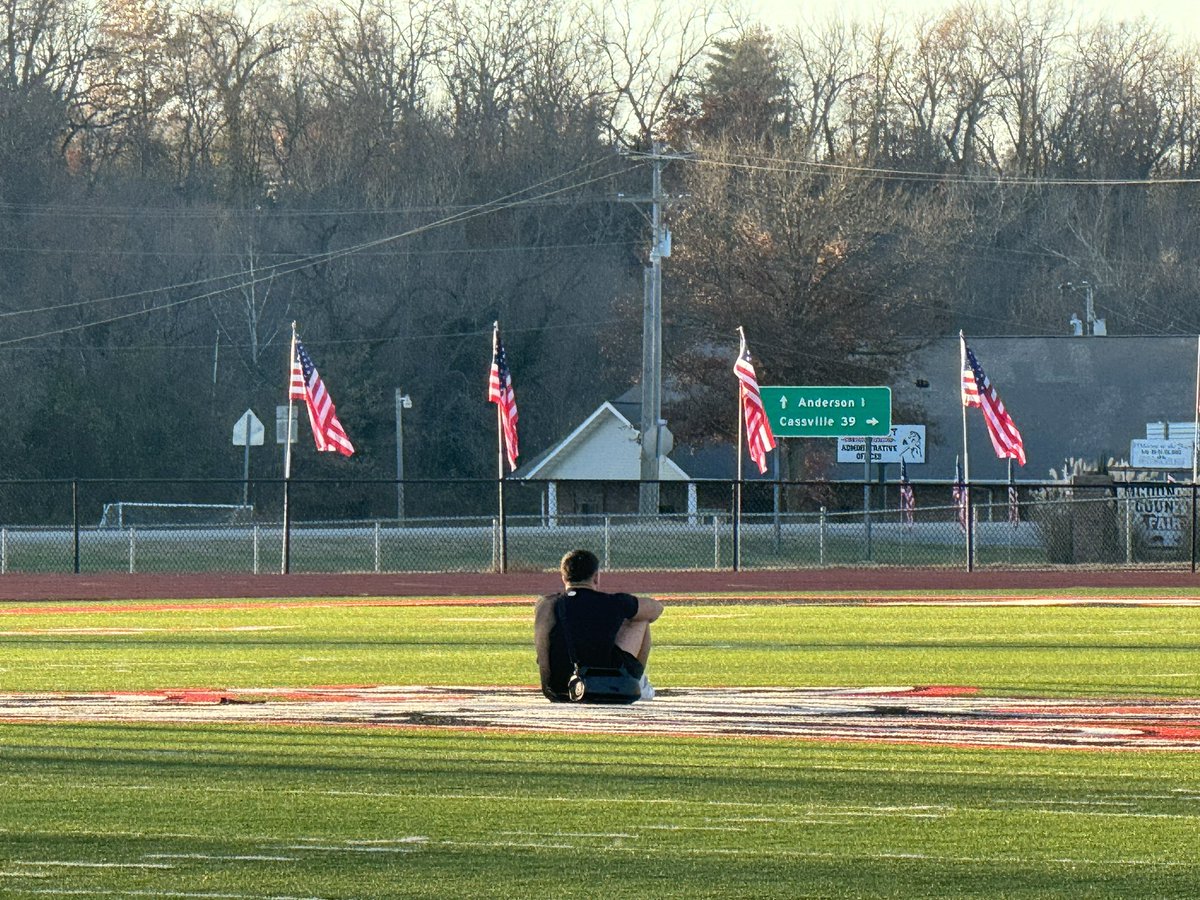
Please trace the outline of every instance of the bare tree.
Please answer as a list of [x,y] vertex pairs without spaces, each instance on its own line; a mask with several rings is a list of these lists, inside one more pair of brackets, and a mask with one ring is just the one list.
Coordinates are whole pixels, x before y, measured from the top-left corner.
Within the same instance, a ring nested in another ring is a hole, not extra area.
[[285,48],[288,40],[285,27],[276,21],[259,21],[260,9],[250,8],[243,19],[237,12],[229,12],[206,0],[187,12],[183,25],[185,41],[193,51],[188,59],[184,82],[185,120],[189,132],[203,137],[200,143],[203,158],[211,164],[213,151],[220,151],[222,179],[233,197],[244,206],[262,190],[262,161],[267,135],[260,80],[268,77],[267,63]]
[[848,87],[862,76],[856,64],[856,48],[861,39],[861,27],[832,18],[820,29],[794,30],[784,36],[784,62],[794,73],[790,81],[793,91],[792,104],[797,112],[797,122],[793,132],[793,139],[809,149],[813,155],[831,160],[838,156],[844,142],[843,131],[845,124],[841,113]]
[[1058,54],[1065,41],[1065,22],[1059,9],[1053,5],[1035,8],[1029,1],[1020,6],[1014,4],[995,16],[980,32],[981,49],[988,57],[998,80],[995,89],[994,114],[1005,134],[1008,151],[996,162],[999,169],[1021,176],[1033,176],[1045,174],[1049,160],[1047,141],[1047,123],[1060,75],[1061,60]]
[[652,4],[620,5],[614,0],[606,0],[591,9],[586,28],[604,65],[606,119],[614,141],[624,146],[648,148],[656,137],[662,136],[669,116],[682,108],[685,96],[696,89],[704,63],[716,40],[729,32],[733,24],[710,5],[698,7],[673,7],[664,0],[653,0]]
[[1161,32],[1143,22],[1135,25],[1100,24],[1078,35],[1062,102],[1049,135],[1057,171],[1064,175],[1111,178],[1146,178],[1172,150],[1178,130],[1170,119],[1171,80],[1179,70],[1172,65],[1170,45]]

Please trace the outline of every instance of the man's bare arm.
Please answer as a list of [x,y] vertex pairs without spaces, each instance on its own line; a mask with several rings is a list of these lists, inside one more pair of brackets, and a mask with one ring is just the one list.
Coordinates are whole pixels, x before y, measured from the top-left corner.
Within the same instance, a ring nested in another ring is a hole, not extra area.
[[534,631],[536,656],[539,667],[544,674],[549,672],[550,660],[550,651],[549,644],[550,632],[556,623],[556,617],[554,604],[543,599],[539,601],[535,608],[535,626]]
[[663,603],[652,597],[638,596],[638,608],[637,613],[629,620],[639,622],[652,622],[656,620],[660,617],[664,609]]

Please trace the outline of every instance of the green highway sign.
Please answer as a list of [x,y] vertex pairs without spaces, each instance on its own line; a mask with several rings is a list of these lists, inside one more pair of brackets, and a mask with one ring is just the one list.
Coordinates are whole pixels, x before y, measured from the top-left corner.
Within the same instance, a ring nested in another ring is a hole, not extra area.
[[884,386],[859,387],[841,386],[760,386],[760,394],[772,431],[776,437],[887,437],[891,430],[891,388]]

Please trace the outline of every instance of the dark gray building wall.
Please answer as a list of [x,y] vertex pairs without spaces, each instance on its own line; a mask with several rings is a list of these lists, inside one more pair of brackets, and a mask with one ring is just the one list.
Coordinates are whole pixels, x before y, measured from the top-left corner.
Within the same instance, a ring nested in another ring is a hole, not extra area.
[[[1196,384],[1197,337],[1003,337],[971,338],[967,341],[1007,407],[1024,439],[1028,464],[1014,467],[1016,480],[1044,481],[1052,468],[1061,473],[1065,459],[1078,458],[1090,461],[1128,458],[1131,440],[1144,438],[1148,421],[1193,421]],[[905,371],[893,385],[893,423],[927,425],[926,464],[909,467],[910,479],[953,479],[956,456],[962,454],[959,342],[956,336],[936,340],[913,355]],[[972,482],[1006,479],[1007,461],[996,458],[979,409],[966,410]],[[862,478],[862,464],[838,464],[832,478]],[[888,481],[898,479],[898,466],[887,466]]]

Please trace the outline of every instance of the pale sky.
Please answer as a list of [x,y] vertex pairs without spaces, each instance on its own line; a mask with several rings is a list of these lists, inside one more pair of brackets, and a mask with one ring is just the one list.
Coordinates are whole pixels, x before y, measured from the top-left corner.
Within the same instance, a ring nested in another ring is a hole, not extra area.
[[[746,5],[767,25],[789,25],[801,21],[821,21],[834,15],[867,22],[878,20],[881,10],[886,10],[887,19],[900,20],[924,13],[936,13],[958,4],[958,0],[819,0],[754,0]],[[1184,40],[1200,39],[1200,5],[1194,0],[1060,0],[1062,8],[1073,11],[1084,22],[1104,18],[1111,21],[1134,20],[1142,17],[1161,26],[1170,33]],[[982,0],[985,6],[1007,7],[1012,0]],[[1024,0],[1014,0],[1019,9],[1024,6]]]

